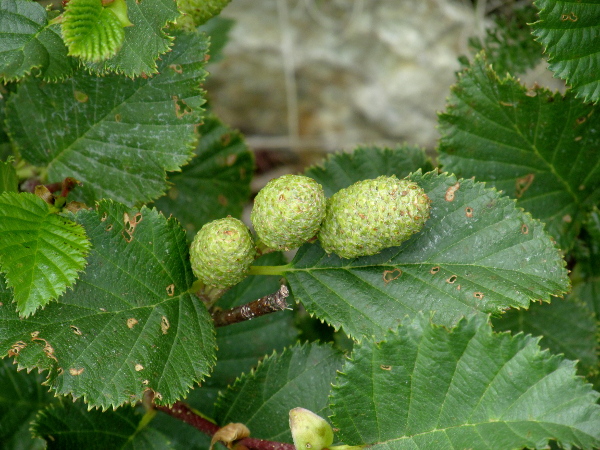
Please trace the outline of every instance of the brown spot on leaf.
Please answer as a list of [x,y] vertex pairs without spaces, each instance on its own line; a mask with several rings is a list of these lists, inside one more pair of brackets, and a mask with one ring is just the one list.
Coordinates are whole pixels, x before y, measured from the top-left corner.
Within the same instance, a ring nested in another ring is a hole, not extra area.
[[231,166],[234,165],[237,159],[237,155],[233,154],[231,154],[227,156],[226,161],[227,166]]
[[170,329],[170,324],[166,316],[162,316],[161,321],[161,330],[163,334],[167,334],[169,327]]
[[183,71],[182,66],[179,64],[172,64],[168,66],[170,67],[169,68],[176,72],[176,73],[181,74]]
[[174,294],[175,290],[175,286],[176,285],[172,284],[168,286],[167,286],[166,290],[169,297],[172,297]]
[[380,368],[383,370],[390,371],[392,370],[392,366],[388,365],[380,365]]
[[122,118],[121,114],[115,114],[115,121],[118,123],[120,123],[122,119]]
[[71,368],[70,367],[69,372],[72,376],[77,376],[81,375],[84,371],[86,369],[82,368]]
[[472,208],[468,206],[465,209],[465,211],[466,217],[471,218],[473,217],[473,208]]
[[565,21],[576,22],[578,21],[578,18],[572,10],[569,14],[562,14],[561,17],[561,21]]
[[473,296],[478,299],[480,300],[484,298],[484,294],[481,292],[474,292]]
[[138,320],[134,318],[128,318],[127,321],[127,325],[129,329],[131,329],[136,325],[138,324]]
[[579,126],[580,125],[586,122],[587,118],[588,117],[583,116],[576,118],[576,122]]
[[78,327],[74,325],[70,325],[70,328],[76,335],[81,336],[82,334],[82,333]]
[[134,232],[137,226],[142,220],[143,218],[141,213],[137,213],[131,217],[126,211],[123,216],[124,225],[124,229],[122,231],[122,235],[126,242],[130,243],[133,239]]
[[439,272],[440,268],[439,266],[435,266],[430,269],[430,273],[433,275]]
[[530,232],[529,231],[528,225],[524,224],[522,224],[521,229],[521,233],[525,235],[526,235]]
[[447,280],[446,278],[446,282],[451,284],[455,283],[456,279],[457,281],[457,276],[455,275],[451,275]]
[[402,270],[397,268],[396,268],[392,270],[385,270],[383,273],[383,281],[387,284],[392,281],[398,279],[402,274]]
[[142,365],[138,363],[138,364],[135,365],[135,370],[139,372],[140,371],[144,369],[143,365]]
[[108,232],[112,230],[113,229],[113,225],[111,224],[109,224],[105,229],[106,232]]
[[528,190],[535,178],[535,174],[531,173],[516,179],[515,184],[515,198],[521,198],[524,193]]
[[85,93],[81,91],[75,90],[74,93],[74,97],[76,101],[81,103],[85,103],[89,100],[89,96]]
[[564,221],[562,222],[570,223],[572,222],[572,218],[571,215],[567,214],[568,215],[563,216],[562,220]]
[[21,341],[17,341],[16,343],[12,345],[8,352],[8,357],[13,357],[18,355],[22,349],[24,349],[27,345],[25,342]]
[[445,200],[450,202],[454,200],[456,191],[460,188],[460,184],[458,181],[457,183],[447,189],[445,195]]

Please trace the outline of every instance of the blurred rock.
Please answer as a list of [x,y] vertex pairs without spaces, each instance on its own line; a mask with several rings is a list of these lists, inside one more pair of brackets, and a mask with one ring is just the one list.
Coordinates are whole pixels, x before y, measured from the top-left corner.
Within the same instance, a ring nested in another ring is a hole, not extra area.
[[222,14],[236,21],[221,61],[209,67],[211,74],[206,85],[214,109],[224,121],[245,133],[250,144],[256,148],[276,148],[341,150],[362,143],[394,144],[402,141],[433,149],[437,138],[435,113],[442,109],[458,68],[457,57],[467,52],[466,39],[475,32],[476,18],[470,2],[443,0],[233,0]]

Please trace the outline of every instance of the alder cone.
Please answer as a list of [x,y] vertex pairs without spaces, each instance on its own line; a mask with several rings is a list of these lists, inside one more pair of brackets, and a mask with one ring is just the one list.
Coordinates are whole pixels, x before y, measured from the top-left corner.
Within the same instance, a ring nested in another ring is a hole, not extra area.
[[251,219],[258,238],[268,247],[279,250],[287,250],[298,247],[315,236],[325,215],[326,200],[322,186],[311,178],[299,175],[285,175],[268,182],[266,186],[257,193],[251,215]]
[[193,272],[195,276],[207,285],[219,287],[227,287],[235,285],[244,279],[248,270],[254,259],[256,252],[254,242],[247,226],[241,221],[232,217],[228,217],[210,222],[204,225],[195,236],[190,248],[190,259]]
[[412,181],[404,179],[400,180],[394,176],[381,176],[375,179],[360,181],[336,193],[328,200],[326,214],[318,236],[322,246],[327,253],[334,253],[344,258],[353,258],[361,256],[373,255],[388,247],[397,246],[422,229],[430,214],[430,201],[422,188]]

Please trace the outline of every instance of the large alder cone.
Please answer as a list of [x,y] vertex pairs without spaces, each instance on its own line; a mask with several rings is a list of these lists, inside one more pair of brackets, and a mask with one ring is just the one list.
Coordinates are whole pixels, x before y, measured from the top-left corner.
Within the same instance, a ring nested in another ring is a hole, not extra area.
[[227,287],[235,285],[244,279],[250,266],[254,260],[256,252],[253,239],[247,226],[241,221],[235,218],[229,217],[210,222],[204,225],[195,236],[190,248],[190,260],[194,275],[206,285],[220,287]]
[[385,248],[399,245],[421,230],[430,214],[430,200],[422,188],[412,181],[405,179],[400,180],[394,176],[381,176],[375,179],[360,181],[334,194],[327,202],[327,211],[318,236],[322,246],[327,253],[335,253],[344,259],[377,254]]

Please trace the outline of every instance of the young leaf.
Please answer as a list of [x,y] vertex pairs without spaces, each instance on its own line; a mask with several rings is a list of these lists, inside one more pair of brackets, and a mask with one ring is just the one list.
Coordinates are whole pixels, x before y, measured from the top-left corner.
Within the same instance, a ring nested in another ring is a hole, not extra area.
[[554,299],[551,304],[531,304],[529,311],[517,310],[510,310],[501,317],[493,320],[494,329],[500,331],[522,332],[542,337],[539,345],[543,348],[547,348],[554,353],[563,353],[568,359],[579,360],[579,371],[584,377],[598,371],[600,364],[598,352],[598,339],[600,335],[597,322],[594,315],[585,303],[571,295],[564,299]]
[[289,348],[279,355],[275,354],[263,360],[259,366],[249,374],[243,376],[219,398],[216,407],[217,423],[224,424],[232,422],[242,422],[251,430],[251,437],[292,443],[292,438],[289,426],[289,411],[296,407],[302,407],[310,410],[321,416],[327,416],[327,400],[336,371],[340,369],[342,362],[342,354],[328,346],[312,344],[305,344]]
[[124,26],[114,12],[110,8],[104,7],[101,0],[69,0],[65,7],[62,23],[62,31],[63,37],[69,49],[69,55],[78,57],[84,60],[93,61],[105,60],[115,55],[123,43],[125,34]]
[[8,161],[0,161],[0,194],[4,192],[18,192],[18,179],[15,168],[10,158]]
[[189,164],[183,167],[181,173],[175,173],[169,176],[169,180],[174,186],[167,192],[167,196],[159,199],[155,202],[156,206],[166,214],[171,214],[178,218],[191,238],[207,222],[228,216],[240,217],[244,206],[250,198],[250,183],[254,169],[254,156],[248,149],[240,133],[225,126],[215,116],[211,115],[204,119],[203,123],[199,128],[200,139],[193,158]]
[[81,401],[74,402],[64,399],[58,404],[51,405],[40,412],[32,426],[32,433],[36,436],[46,440],[50,449],[94,448],[99,449],[123,449],[127,448],[154,449],[172,449],[169,437],[147,425],[149,421],[131,406],[127,406],[114,410],[108,411],[88,410],[85,404]]
[[90,407],[106,408],[140,400],[146,390],[153,389],[157,404],[170,404],[182,398],[193,384],[202,380],[214,364],[215,350],[214,328],[205,306],[188,291],[194,281],[189,263],[188,248],[184,231],[174,219],[167,219],[156,211],[146,208],[131,211],[121,204],[101,201],[96,210],[81,210],[76,217],[77,222],[84,226],[92,242],[87,269],[73,289],[62,297],[60,303],[52,303],[29,320],[21,320],[5,307],[0,309],[0,355],[15,356],[20,367],[49,369],[47,384],[60,395],[71,394],[76,398],[83,396]]
[[[90,62],[85,64],[88,69],[101,75],[112,73],[123,74],[129,77],[146,76],[163,72],[165,65],[157,62],[159,58],[166,59],[162,55],[170,50],[173,39],[162,30],[168,23],[176,20],[180,15],[175,1],[167,0],[145,0],[141,1],[127,0],[127,15],[133,26],[126,27],[123,45],[117,54],[108,60],[95,63]],[[205,48],[190,48],[185,51],[196,55],[187,55],[192,58],[196,57],[200,58],[204,56]],[[172,64],[181,64],[181,62],[172,62]],[[176,40],[182,38],[178,34]]]
[[[223,391],[245,372],[249,372],[252,368],[256,367],[260,359],[269,353],[281,351],[295,342],[298,332],[294,325],[294,315],[292,311],[281,311],[236,324],[217,328],[217,363],[210,377],[192,392],[186,401],[209,417],[214,417],[214,405],[219,391]],[[219,300],[216,306],[224,310],[247,303],[277,291],[280,286],[280,276],[249,276],[243,281],[230,289]],[[265,254],[254,263],[258,265],[284,264],[285,260],[280,252]]]
[[18,80],[31,73],[34,69],[38,69],[44,80],[53,81],[71,76],[75,66],[72,59],[67,56],[67,50],[60,33],[60,28],[59,24],[49,25],[48,20],[48,14],[46,10],[41,4],[27,0],[1,0],[0,5],[0,67],[0,80],[5,82]]
[[595,1],[582,3],[570,1],[552,0],[536,0],[535,5],[540,9],[539,16],[539,21],[533,24],[534,34],[539,42],[543,45],[548,56],[549,67],[557,77],[564,79],[570,84],[578,97],[582,97],[586,101],[597,103],[600,99],[600,44],[597,37],[600,33],[600,4]]
[[178,19],[176,23],[176,27],[190,31],[194,31],[198,26],[203,24],[211,18],[219,14],[220,12],[231,0],[178,0],[177,5],[182,14]]
[[548,230],[564,251],[571,248],[585,215],[585,210],[595,203],[600,195],[600,169],[596,149],[600,144],[600,137],[596,131],[600,126],[600,115],[595,113],[593,106],[585,104],[568,92],[565,96],[537,87],[528,89],[513,78],[499,79],[480,53],[469,69],[461,74],[458,84],[454,86],[446,111],[439,118],[441,138],[439,148],[441,161],[445,170],[461,177],[475,177],[479,181],[484,181],[518,200],[519,205],[547,224]]
[[585,449],[600,446],[600,405],[595,403],[600,395],[575,374],[574,363],[540,349],[535,338],[523,335],[493,334],[484,317],[463,320],[451,330],[433,325],[422,315],[412,322],[407,321],[395,332],[389,332],[384,341],[378,342],[367,340],[356,346],[351,358],[338,375],[331,399],[332,421],[345,444],[353,445],[370,444],[375,449],[433,448],[438,449],[477,448],[546,448],[549,439],[555,439],[565,446],[575,445]]
[[386,334],[387,329],[394,329],[405,315],[413,316],[419,311],[432,312],[436,323],[452,325],[464,315],[498,312],[509,307],[527,307],[531,300],[548,299],[550,295],[560,295],[568,290],[569,282],[561,255],[544,230],[542,224],[516,207],[514,201],[472,180],[458,180],[453,176],[431,172],[424,175],[416,173],[409,177],[423,188],[431,201],[431,215],[421,232],[414,235],[400,246],[387,249],[376,255],[349,260],[326,254],[318,244],[302,246],[291,264],[283,267],[295,298],[312,314],[355,337]]
[[44,377],[37,373],[28,373],[24,370],[17,372],[16,367],[10,359],[2,359],[0,363],[0,385],[2,389],[0,395],[0,441],[4,449],[26,449],[35,450],[44,448],[44,441],[31,437],[30,425],[39,409],[56,402],[56,398],[45,387],[41,386]]
[[86,264],[85,257],[89,250],[90,244],[83,228],[70,220],[55,213],[48,204],[34,194],[6,192],[0,196],[0,268],[6,275],[7,285],[14,289],[14,298],[19,314],[26,317],[60,296],[75,282],[78,272],[82,271]]
[[[88,204],[105,197],[130,205],[155,199],[166,190],[165,171],[176,171],[191,158],[193,146],[196,142],[195,127],[201,119],[202,92],[199,87],[206,74],[203,68],[207,42],[200,35],[180,35],[176,47],[161,60],[161,73],[152,78],[131,80],[118,76],[95,77],[80,71],[72,78],[60,84],[41,84],[34,80],[21,83],[16,94],[10,97],[8,119],[9,130],[23,158],[34,164],[47,165],[48,181],[55,182],[72,176],[82,182],[83,186],[74,191],[78,198]],[[39,133],[41,127],[45,132]]]
[[340,153],[332,155],[321,165],[312,166],[305,171],[305,175],[310,177],[321,183],[328,197],[358,181],[375,178],[381,175],[395,175],[401,179],[418,170],[428,171],[432,169],[431,163],[421,148],[404,145],[393,148],[372,147],[358,147],[350,153]]

